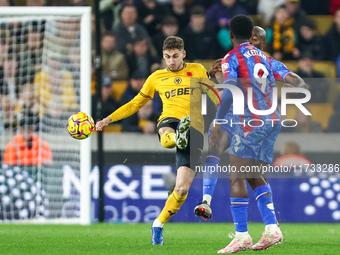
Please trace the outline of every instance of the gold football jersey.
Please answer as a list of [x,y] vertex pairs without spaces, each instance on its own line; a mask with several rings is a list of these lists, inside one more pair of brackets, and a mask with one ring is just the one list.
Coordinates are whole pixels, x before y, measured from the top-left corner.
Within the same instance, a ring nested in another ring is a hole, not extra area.
[[[159,121],[170,117],[179,119],[188,114],[191,118],[191,126],[200,132],[204,134],[204,121],[201,112],[201,98],[202,92],[207,93],[214,103],[218,105],[217,92],[213,87],[214,83],[209,80],[206,69],[200,63],[186,63],[184,68],[182,70],[175,72],[171,71],[167,68],[156,71],[148,77],[138,95],[123,107],[129,112],[137,112],[149,99],[153,99],[155,93],[158,92],[163,104],[163,110],[161,115]],[[109,116],[114,121],[122,118],[118,118],[117,113],[121,111],[119,109]]]
[[201,95],[203,91],[208,91],[215,84],[213,83],[207,84],[208,77],[206,69],[200,63],[186,63],[186,66],[182,70],[175,72],[169,70],[168,68],[156,71],[148,78],[140,92],[142,96],[153,98],[155,92],[158,92],[163,104],[163,111],[158,121],[170,117],[180,119],[185,115],[190,115],[191,119],[191,126],[202,133],[204,132],[204,124],[203,117],[201,113]]

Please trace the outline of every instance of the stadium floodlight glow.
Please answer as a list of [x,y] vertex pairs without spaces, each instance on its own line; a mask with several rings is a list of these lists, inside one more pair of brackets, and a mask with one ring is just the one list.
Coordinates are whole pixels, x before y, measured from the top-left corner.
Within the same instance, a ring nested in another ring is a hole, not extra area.
[[[51,89],[47,99],[40,95],[39,108],[39,130],[37,134],[43,139],[49,142],[54,159],[53,167],[47,171],[44,166],[39,166],[35,178],[31,178],[35,185],[33,190],[39,194],[38,201],[44,193],[47,203],[38,207],[38,202],[26,210],[28,214],[23,210],[21,200],[14,198],[16,193],[9,194],[4,201],[0,201],[0,223],[12,223],[29,222],[68,224],[90,224],[90,182],[89,178],[91,166],[91,137],[80,142],[72,139],[67,133],[65,124],[60,116],[51,115],[47,118],[45,113],[49,111],[48,107],[54,102],[54,107],[61,109],[69,98],[62,98],[59,105],[53,101],[55,96],[60,99]],[[26,60],[24,51],[27,47],[28,26],[33,25],[44,26],[42,44],[41,71],[47,70],[50,75],[49,82],[58,82],[59,77],[54,80],[53,75],[60,70],[53,66],[49,66],[48,62],[52,55],[57,54],[61,57],[62,68],[67,68],[67,64],[64,59],[72,55],[71,51],[74,50],[76,56],[73,64],[79,68],[75,70],[67,69],[73,82],[74,94],[75,99],[72,103],[68,113],[80,111],[87,113],[91,113],[91,7],[0,7],[0,21],[2,25],[12,29],[11,24],[18,24],[20,29],[16,29],[15,40],[6,39],[7,47],[15,46],[20,56],[19,65]],[[77,194],[67,204],[62,197],[63,171],[65,165],[70,166],[78,171],[80,177],[81,195]],[[13,138],[13,129],[8,132],[2,130],[0,146],[3,151],[7,142]],[[66,91],[70,90],[69,83],[65,83],[60,86]],[[4,174],[0,167],[0,177],[8,178]],[[25,78],[27,75],[20,71],[20,78]],[[7,205],[9,203],[8,211],[1,213]],[[79,35],[75,39],[72,29]],[[3,191],[9,192],[7,187],[3,186]],[[39,189],[38,184],[47,187]],[[39,210],[43,212],[43,205],[45,214],[39,214]],[[44,81],[42,77],[41,86],[44,87]],[[30,195],[27,193],[25,198],[29,199]],[[29,214],[30,209],[35,213]],[[69,28],[77,24],[76,28]],[[18,167],[16,171],[22,171]],[[43,103],[47,100],[49,104]],[[48,214],[46,208],[50,209]],[[23,189],[26,184],[22,184]]]

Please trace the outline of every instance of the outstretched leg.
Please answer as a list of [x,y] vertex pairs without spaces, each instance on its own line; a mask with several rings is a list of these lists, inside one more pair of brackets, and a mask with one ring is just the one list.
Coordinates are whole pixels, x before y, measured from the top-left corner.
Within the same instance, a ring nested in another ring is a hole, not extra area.
[[221,156],[228,146],[229,140],[228,131],[221,129],[222,130],[217,130],[211,127],[210,126],[209,131],[208,143],[209,142],[208,154],[207,156],[203,174],[203,197],[202,202],[197,205],[194,210],[195,215],[201,217],[206,220],[212,217],[212,211],[210,207],[212,198],[217,181],[218,177],[218,167]]

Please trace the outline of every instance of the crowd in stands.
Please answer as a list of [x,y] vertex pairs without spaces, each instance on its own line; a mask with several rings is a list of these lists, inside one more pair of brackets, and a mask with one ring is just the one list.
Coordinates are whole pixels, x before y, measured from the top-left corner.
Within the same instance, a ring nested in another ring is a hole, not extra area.
[[[176,35],[183,38],[187,54],[186,61],[214,60],[223,56],[233,48],[229,36],[229,21],[235,14],[246,14],[253,15],[255,24],[263,26],[267,33],[266,53],[278,60],[289,63],[295,62],[297,68],[292,70],[305,79],[312,96],[310,104],[334,104],[328,125],[324,127],[309,117],[301,120],[304,124],[300,129],[289,130],[296,132],[340,132],[339,103],[340,97],[335,96],[340,90],[338,84],[319,69],[314,67],[321,61],[329,61],[333,67],[340,63],[340,0],[180,0],[101,0],[99,4],[101,15],[101,31],[95,30],[95,16],[92,14],[92,54],[95,55],[95,43],[96,35],[101,34],[102,78],[103,117],[107,115],[135,96],[148,76],[156,70],[165,67],[162,58],[162,43],[166,37]],[[11,112],[15,111],[20,120],[23,109],[30,108],[38,114],[37,103],[43,103],[48,110],[44,115],[58,115],[60,110],[68,112],[77,107],[76,92],[72,88],[77,80],[72,75],[79,75],[79,48],[69,52],[66,66],[61,64],[65,60],[55,55],[48,56],[47,65],[53,66],[54,70],[60,68],[61,72],[51,72],[41,69],[41,38],[45,35],[37,28],[28,31],[27,49],[18,55],[16,49],[7,49],[8,37],[0,36],[0,86],[2,115],[8,127],[14,124]],[[119,123],[121,131],[151,133],[156,132],[156,121],[163,107],[157,95],[154,100],[148,104],[138,113]],[[26,0],[26,6],[78,6],[91,5],[94,1],[80,0]],[[37,91],[44,79],[57,81],[61,84],[52,84],[47,89],[59,88],[59,98],[48,98],[48,91],[34,100],[30,100]],[[317,25],[310,15],[333,15],[333,23],[324,34],[320,33]],[[26,69],[28,80],[16,80],[18,69]],[[97,101],[95,76],[93,71],[92,90],[93,106]],[[0,0],[0,6],[13,6],[17,2],[10,0]],[[15,88],[22,87],[21,91],[10,88],[13,83]],[[95,110],[92,115],[98,119]],[[19,40],[13,35],[12,40]],[[1,29],[2,34],[7,32]],[[60,104],[65,106],[60,109]],[[297,94],[292,97],[301,96]]]

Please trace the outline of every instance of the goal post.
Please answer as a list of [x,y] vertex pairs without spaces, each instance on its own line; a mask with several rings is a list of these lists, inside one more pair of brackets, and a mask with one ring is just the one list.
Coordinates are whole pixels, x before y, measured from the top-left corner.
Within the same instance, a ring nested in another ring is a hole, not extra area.
[[[0,173],[0,223],[40,222],[68,224],[90,224],[91,218],[90,212],[91,200],[90,184],[91,158],[91,137],[81,141],[74,140],[67,134],[65,117],[75,112],[80,111],[91,114],[91,7],[1,7],[0,12],[1,34],[5,35],[8,31],[6,26],[11,27],[15,40],[6,38],[1,40],[6,44],[2,47],[15,48],[15,54],[20,57],[18,61],[27,61],[21,56],[26,56],[27,26],[34,21],[44,26],[44,34],[41,44],[41,62],[34,66],[41,67],[34,76],[34,93],[38,92],[38,110],[39,130],[35,132],[42,140],[46,140],[50,145],[53,157],[53,167],[37,166],[34,178],[26,177],[33,180],[35,194],[34,209],[24,209],[28,212],[23,213],[23,204],[28,207],[30,202],[26,191],[18,186],[24,171],[26,175],[26,166],[21,165],[18,167],[8,166],[2,159]],[[77,185],[72,184],[72,189],[69,193],[70,201],[64,198],[63,181],[65,174],[65,169],[68,165],[75,174]],[[1,126],[0,140],[1,152],[3,156],[6,145],[18,132],[13,124],[8,128]],[[33,80],[22,67],[18,69],[18,80]],[[7,115],[14,118],[18,127],[20,121],[14,109]],[[74,38],[67,26],[72,26],[78,24],[74,30],[79,36]],[[59,58],[59,67],[56,63],[49,64],[50,58]],[[15,183],[12,188],[7,186],[8,179],[13,179]],[[19,86],[19,100],[21,92],[26,85],[23,81]],[[46,82],[51,84],[47,91],[51,94],[46,95]],[[41,198],[45,199],[47,203],[40,202]],[[76,68],[68,68],[72,63]],[[50,108],[54,109],[59,114],[55,114]],[[59,38],[61,33],[66,36]],[[7,61],[8,56],[2,58]],[[12,173],[6,172],[10,168]],[[13,192],[13,188],[20,192]],[[70,106],[65,108],[66,103]],[[59,87],[55,89],[54,84]],[[65,68],[61,73],[61,68]]]

